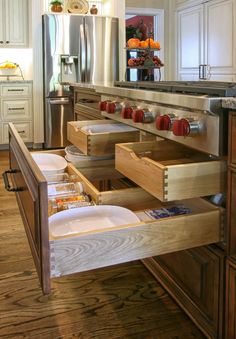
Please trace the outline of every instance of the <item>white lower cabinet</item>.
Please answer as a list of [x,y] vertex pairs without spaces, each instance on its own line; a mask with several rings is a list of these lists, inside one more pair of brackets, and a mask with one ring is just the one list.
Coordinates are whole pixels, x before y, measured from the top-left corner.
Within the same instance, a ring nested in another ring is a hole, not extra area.
[[23,81],[21,82],[2,83],[0,86],[0,118],[1,132],[0,144],[7,145],[9,140],[8,133],[8,126],[9,122],[13,123],[24,141],[28,143],[33,142],[33,123],[32,100],[32,83]]

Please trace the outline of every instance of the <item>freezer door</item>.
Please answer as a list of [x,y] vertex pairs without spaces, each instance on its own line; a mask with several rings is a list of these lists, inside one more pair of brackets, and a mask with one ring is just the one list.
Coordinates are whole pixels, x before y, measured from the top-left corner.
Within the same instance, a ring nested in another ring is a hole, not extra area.
[[62,98],[49,98],[46,100],[45,119],[45,139],[44,148],[57,148],[64,147],[70,143],[67,140],[67,122],[74,120],[73,105],[73,97],[66,97]]
[[118,18],[106,17],[89,16],[85,17],[85,21],[84,32],[86,44],[86,73],[85,82],[94,83],[104,82],[102,83],[118,80],[119,74],[118,75],[119,67],[119,53],[118,48],[119,44],[118,27]]

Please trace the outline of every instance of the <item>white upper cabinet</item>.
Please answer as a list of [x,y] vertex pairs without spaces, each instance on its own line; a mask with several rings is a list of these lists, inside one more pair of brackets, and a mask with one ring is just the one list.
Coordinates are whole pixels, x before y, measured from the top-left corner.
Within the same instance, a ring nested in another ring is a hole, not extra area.
[[177,75],[178,80],[199,80],[199,78],[204,80],[227,81],[235,81],[236,72],[235,49],[235,25],[234,20],[235,0],[214,0],[198,5],[181,9],[177,11],[177,30],[178,34],[177,41],[178,50]]
[[13,47],[28,47],[28,0],[0,0],[0,47],[6,47],[4,48]]

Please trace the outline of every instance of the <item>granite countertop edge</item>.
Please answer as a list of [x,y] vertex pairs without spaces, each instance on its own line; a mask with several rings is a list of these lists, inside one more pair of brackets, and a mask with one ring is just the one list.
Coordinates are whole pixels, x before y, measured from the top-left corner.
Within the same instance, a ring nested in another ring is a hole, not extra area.
[[236,97],[230,97],[228,98],[222,98],[222,107],[225,108],[232,109],[236,109]]

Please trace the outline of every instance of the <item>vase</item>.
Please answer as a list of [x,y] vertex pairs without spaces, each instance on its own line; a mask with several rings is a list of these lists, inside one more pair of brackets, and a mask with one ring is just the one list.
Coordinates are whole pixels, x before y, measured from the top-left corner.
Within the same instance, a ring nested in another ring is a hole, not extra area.
[[51,4],[50,10],[52,11],[50,12],[58,12],[58,13],[63,11],[63,8],[61,4]]
[[92,7],[90,9],[90,14],[96,15],[98,13],[98,9],[97,9],[96,5],[92,5]]

